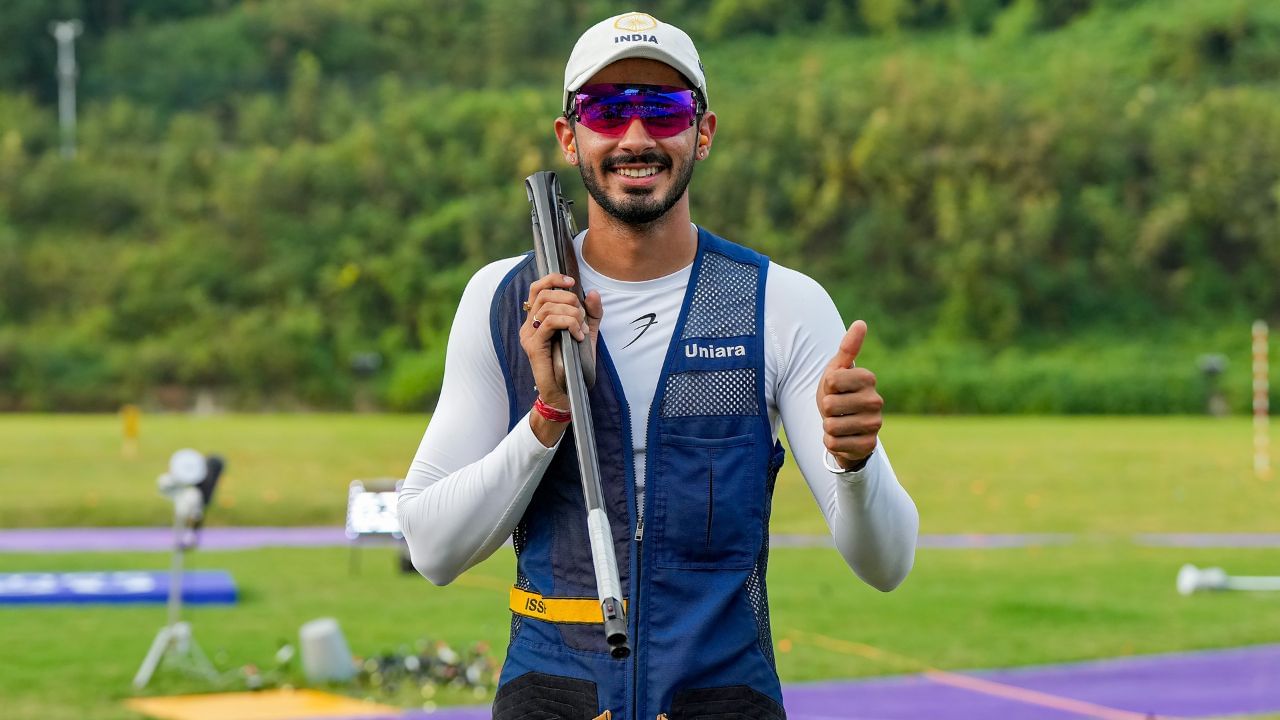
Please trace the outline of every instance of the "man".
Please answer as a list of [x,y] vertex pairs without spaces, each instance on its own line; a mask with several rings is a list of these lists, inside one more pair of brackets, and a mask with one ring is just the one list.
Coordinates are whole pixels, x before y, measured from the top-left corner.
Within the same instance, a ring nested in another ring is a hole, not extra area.
[[[511,640],[494,707],[494,718],[543,717],[584,718],[785,717],[770,636],[765,574],[768,519],[774,480],[782,461],[779,420],[846,562],[866,582],[886,592],[900,583],[912,566],[919,517],[878,442],[882,403],[870,371],[853,366],[867,329],[862,321],[845,330],[827,293],[812,280],[691,224],[687,189],[695,167],[709,157],[718,118],[707,108],[707,84],[696,50],[685,32],[642,13],[629,13],[598,23],[580,37],[566,65],[564,104],[554,127],[565,161],[578,168],[589,193],[588,230],[574,240],[587,300],[579,303],[566,276],[538,277],[530,255],[501,261],[479,270],[464,292],[450,336],[442,394],[401,493],[398,514],[417,569],[436,584],[446,584],[513,538],[519,568],[511,596]],[[590,393],[607,512],[611,520],[634,653],[626,660],[610,659],[601,629],[583,502],[564,386],[551,370],[551,340],[561,329],[598,347],[597,379]]]

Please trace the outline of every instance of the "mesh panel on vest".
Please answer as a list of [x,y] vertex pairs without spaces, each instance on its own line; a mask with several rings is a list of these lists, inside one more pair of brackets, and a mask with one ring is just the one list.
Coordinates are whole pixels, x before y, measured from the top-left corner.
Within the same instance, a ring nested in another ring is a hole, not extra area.
[[751,367],[731,370],[686,372],[669,376],[666,382],[662,411],[662,417],[675,417],[721,415],[753,415],[759,413],[759,405],[756,389],[756,370]]
[[771,636],[771,630],[767,591],[763,581],[767,571],[768,552],[769,546],[768,533],[766,532],[763,545],[754,568],[746,583],[746,587],[757,630],[757,641],[759,647],[771,666],[776,666]]
[[722,338],[752,335],[756,332],[756,297],[759,273],[758,266],[733,261],[715,252],[707,252],[704,257],[685,327],[681,339],[698,338]]
[[527,541],[527,528],[524,522],[519,522],[512,533],[513,549],[517,557],[521,554]]
[[[520,522],[513,531],[512,538],[514,552],[517,558],[521,555],[527,542],[527,528],[524,522]],[[517,570],[516,587],[525,590],[533,590],[530,580],[524,573]]]
[[766,479],[766,496],[764,523],[765,531],[761,549],[752,572],[747,580],[746,587],[756,626],[758,647],[771,666],[777,669],[772,641],[767,587],[764,580],[767,575],[767,567],[769,555],[769,531],[772,509],[772,501],[778,473],[782,466],[783,458],[779,445],[775,445],[775,454]]
[[[513,549],[518,559],[527,541],[527,528],[522,521],[516,527],[512,535]],[[524,590],[532,590],[532,584],[524,573],[517,570],[515,587]],[[512,613],[510,633],[510,642],[514,640],[522,624],[522,616]]]

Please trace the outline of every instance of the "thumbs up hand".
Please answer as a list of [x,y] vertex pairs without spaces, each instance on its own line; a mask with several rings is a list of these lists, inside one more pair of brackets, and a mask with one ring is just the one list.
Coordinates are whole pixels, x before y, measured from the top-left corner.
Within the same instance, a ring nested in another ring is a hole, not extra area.
[[868,330],[865,321],[857,320],[850,327],[842,339],[836,353],[826,368],[818,384],[817,405],[823,419],[824,445],[841,467],[850,470],[860,469],[876,447],[878,433],[882,426],[883,399],[875,389],[876,379],[874,373],[854,365]]

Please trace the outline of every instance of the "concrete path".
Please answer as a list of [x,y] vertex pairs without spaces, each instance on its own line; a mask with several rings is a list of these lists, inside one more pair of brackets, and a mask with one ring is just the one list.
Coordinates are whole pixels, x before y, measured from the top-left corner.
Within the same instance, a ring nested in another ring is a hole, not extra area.
[[[118,528],[56,528],[0,530],[0,553],[168,551],[172,543],[172,530],[167,527],[122,527]],[[311,527],[213,527],[202,530],[201,548],[205,550],[237,550],[270,547],[319,547],[342,546],[349,544],[343,528],[338,526]],[[1009,534],[927,534],[920,537],[920,547],[942,549],[972,549],[1062,545],[1076,542],[1081,536],[1062,533]],[[1221,534],[1172,533],[1168,534],[1138,534],[1131,537],[1139,545],[1167,547],[1280,547],[1280,533],[1231,533]],[[830,536],[781,534],[772,536],[771,545],[775,547],[819,547],[832,545]]]

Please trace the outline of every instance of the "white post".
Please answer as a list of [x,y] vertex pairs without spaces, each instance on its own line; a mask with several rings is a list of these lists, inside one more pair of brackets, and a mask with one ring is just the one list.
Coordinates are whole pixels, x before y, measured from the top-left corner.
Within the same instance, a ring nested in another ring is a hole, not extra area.
[[175,512],[175,519],[173,529],[174,548],[171,560],[170,578],[167,604],[168,608],[168,626],[175,626],[180,620],[183,601],[183,570],[185,549],[183,543],[183,535],[186,524],[185,519],[180,514]]
[[1253,323],[1252,330],[1253,382],[1254,456],[1254,468],[1256,477],[1261,480],[1269,479],[1271,472],[1269,445],[1269,374],[1268,351],[1268,327],[1266,321],[1258,320]]
[[49,24],[49,30],[57,42],[58,48],[57,72],[59,84],[59,120],[61,132],[61,155],[66,158],[73,158],[76,152],[75,145],[76,106],[75,83],[78,72],[74,52],[74,39],[82,33],[83,27],[79,19],[68,21],[54,21]]

